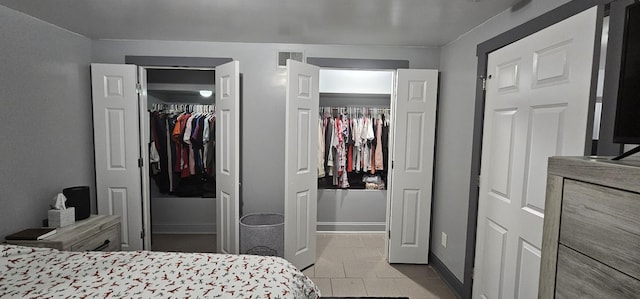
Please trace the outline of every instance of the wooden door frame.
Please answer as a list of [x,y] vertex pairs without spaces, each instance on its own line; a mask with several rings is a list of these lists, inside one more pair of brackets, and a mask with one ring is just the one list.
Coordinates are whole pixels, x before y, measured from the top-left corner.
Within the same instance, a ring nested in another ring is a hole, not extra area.
[[[599,6],[596,36],[601,36],[602,24],[600,20],[604,17],[605,5],[619,0],[574,0],[484,42],[478,44],[476,53],[478,58],[472,150],[472,155],[469,190],[469,194],[464,271],[462,285],[448,269],[440,269],[439,265],[433,266],[442,271],[445,281],[455,288],[462,298],[471,298],[473,286],[473,271],[475,259],[476,236],[478,215],[479,187],[479,178],[481,165],[485,94],[483,80],[487,73],[488,56],[492,52],[584,11],[594,6]],[[615,91],[609,93],[606,89],[603,98],[603,103],[599,146],[602,145],[602,150],[597,151],[599,155],[616,155],[620,153],[621,147],[612,143],[613,127],[613,122],[615,115],[615,101],[606,99],[614,99],[617,95],[617,82],[609,82],[605,78],[605,86],[615,86]],[[590,95],[592,103],[595,103],[597,83],[598,68],[594,67],[592,73],[591,88]],[[612,47],[620,47],[622,41],[615,38],[610,34],[608,43],[607,60],[610,61],[615,51],[610,51]],[[598,38],[594,43],[594,65],[599,65],[600,47],[600,42]],[[606,63],[606,74],[619,73],[619,63]],[[591,148],[591,133],[585,135],[586,150]],[[588,131],[593,128],[593,109],[590,109]],[[610,29],[613,22],[620,22],[620,20],[610,20]]]

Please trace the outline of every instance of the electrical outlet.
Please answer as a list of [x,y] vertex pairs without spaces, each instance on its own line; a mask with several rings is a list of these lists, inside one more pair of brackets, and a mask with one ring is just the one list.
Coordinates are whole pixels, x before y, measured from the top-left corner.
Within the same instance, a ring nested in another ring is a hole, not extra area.
[[442,246],[446,248],[447,246],[447,234],[444,232],[442,232],[441,241]]

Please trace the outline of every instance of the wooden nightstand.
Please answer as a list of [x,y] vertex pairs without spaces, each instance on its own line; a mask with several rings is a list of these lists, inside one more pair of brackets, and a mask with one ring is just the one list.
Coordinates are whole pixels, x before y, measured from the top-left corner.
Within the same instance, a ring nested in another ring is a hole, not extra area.
[[56,234],[41,240],[6,240],[6,243],[24,246],[54,248],[54,249],[70,251],[117,251],[121,250],[121,228],[120,217],[116,215],[91,215],[89,218],[75,222],[74,224],[61,228],[57,228]]

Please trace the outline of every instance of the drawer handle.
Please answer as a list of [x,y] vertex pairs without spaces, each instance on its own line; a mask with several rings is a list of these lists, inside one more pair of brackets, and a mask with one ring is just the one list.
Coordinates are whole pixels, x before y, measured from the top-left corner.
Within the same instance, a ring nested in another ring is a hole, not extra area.
[[110,242],[110,240],[105,240],[103,244],[93,249],[92,251],[101,251],[105,249],[109,246]]

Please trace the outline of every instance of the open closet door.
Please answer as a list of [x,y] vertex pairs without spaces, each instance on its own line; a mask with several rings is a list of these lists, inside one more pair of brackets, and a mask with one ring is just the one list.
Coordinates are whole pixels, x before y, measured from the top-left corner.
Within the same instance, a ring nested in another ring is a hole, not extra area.
[[98,214],[119,215],[121,219],[122,245],[122,250],[143,250],[142,234],[141,174],[139,165],[140,151],[139,103],[136,88],[136,65],[100,64],[91,64],[95,158],[97,202]]
[[[550,156],[584,156],[586,142],[591,142],[592,130],[588,129],[593,120],[589,118],[589,111],[593,111],[591,87],[594,63],[594,44],[600,44],[600,35],[597,31],[598,7],[593,7],[487,54],[487,79],[483,125],[480,185],[479,189],[473,288],[473,298],[549,298],[554,294],[538,296],[543,230],[547,184],[547,163]],[[557,250],[557,244],[547,247],[551,250]],[[552,289],[556,281],[550,281],[548,286]]]
[[432,191],[433,163],[434,154],[438,77],[438,70],[398,70],[396,84],[395,129],[393,147],[393,155],[389,227],[390,233],[389,244],[389,263],[403,263],[426,264],[428,260]]
[[285,132],[285,216],[284,257],[299,269],[305,268],[315,263],[316,257],[317,184],[317,167],[319,88],[319,67],[287,59],[287,74]]
[[216,123],[215,127],[216,139],[215,147],[216,155],[216,216],[217,250],[220,253],[239,254],[239,157],[239,131],[240,84],[239,77],[239,61],[232,61],[215,68],[215,85]]
[[143,67],[138,67],[138,81],[139,91],[138,96],[139,100],[140,124],[140,156],[143,162],[141,168],[142,173],[141,177],[142,195],[142,208],[143,234],[143,244],[145,250],[151,250],[151,237],[150,192],[149,161],[150,137],[149,132],[151,132],[148,116],[147,81],[147,70]]

